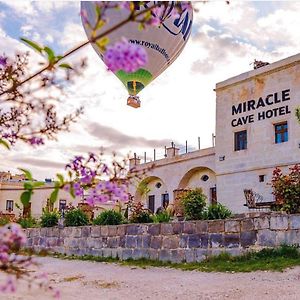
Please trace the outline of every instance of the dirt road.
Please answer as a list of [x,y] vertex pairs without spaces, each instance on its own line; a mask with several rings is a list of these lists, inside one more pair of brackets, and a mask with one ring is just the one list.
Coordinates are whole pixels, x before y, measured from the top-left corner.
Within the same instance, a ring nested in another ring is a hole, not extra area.
[[[280,299],[300,299],[300,267],[290,269],[283,273],[275,272],[231,273],[205,273],[194,271],[185,271],[163,268],[151,268],[143,269],[103,263],[61,260],[48,257],[37,259],[41,263],[40,270],[48,272],[54,287],[61,289],[61,300],[94,300],[103,299],[107,300],[132,299],[161,299],[165,300],[174,299],[187,300],[200,299]],[[22,284],[17,293],[12,295],[0,295],[0,300],[31,300],[35,299],[44,300],[53,298],[36,288],[30,290]]]

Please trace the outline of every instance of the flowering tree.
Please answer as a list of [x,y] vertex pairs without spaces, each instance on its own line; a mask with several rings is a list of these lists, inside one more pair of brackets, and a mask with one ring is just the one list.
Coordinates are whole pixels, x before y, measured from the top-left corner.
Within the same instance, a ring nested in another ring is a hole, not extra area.
[[[75,76],[80,75],[86,65],[85,58],[75,64],[70,65],[66,60],[69,56],[90,43],[97,43],[106,48],[104,59],[111,71],[124,70],[128,72],[133,72],[148,62],[146,52],[138,45],[131,44],[125,39],[114,45],[108,45],[107,35],[129,22],[136,22],[141,30],[148,26],[159,26],[164,20],[168,2],[158,2],[140,11],[135,10],[135,5],[143,5],[145,2],[114,2],[104,1],[97,3],[96,9],[97,21],[94,27],[90,25],[94,36],[90,40],[84,42],[62,55],[58,55],[50,48],[23,38],[22,41],[39,53],[44,59],[39,70],[33,74],[29,74],[29,53],[18,53],[13,60],[5,55],[0,56],[0,143],[8,149],[19,141],[36,146],[44,144],[46,139],[55,139],[59,132],[68,130],[70,125],[75,122],[83,111],[83,108],[78,108],[75,112],[59,118],[57,111],[57,104],[60,97],[64,92],[61,80],[70,81]],[[126,172],[127,159],[119,162],[114,158],[110,166],[103,161],[102,154],[89,153],[87,157],[80,156],[73,159],[66,167],[68,174],[66,178],[61,174],[57,174],[57,180],[50,196],[50,201],[55,202],[60,189],[65,189],[73,196],[81,196],[85,190],[90,191],[86,200],[90,205],[111,200],[128,200],[127,185],[130,180],[138,175],[133,169],[129,178]],[[51,286],[39,281],[43,276],[32,277],[26,268],[33,263],[31,257],[22,258],[15,254],[25,242],[26,238],[19,225],[9,224],[0,229],[0,270],[12,275],[15,279],[26,278],[30,281],[34,280],[47,289],[52,290]],[[128,17],[112,27],[97,35],[96,31],[106,23],[106,12],[110,9],[127,9]],[[21,201],[25,207],[30,201],[31,196],[35,189],[41,188],[42,183],[34,182],[32,174],[27,170],[22,169],[28,180],[24,185],[24,191],[21,196]],[[15,291],[15,283],[10,276],[8,280],[1,288],[2,291]],[[177,13],[185,9],[188,2],[176,3]],[[81,14],[84,21],[88,23],[86,12],[82,10]],[[59,293],[55,291],[54,296],[58,297]],[[55,93],[55,97],[48,96]]]

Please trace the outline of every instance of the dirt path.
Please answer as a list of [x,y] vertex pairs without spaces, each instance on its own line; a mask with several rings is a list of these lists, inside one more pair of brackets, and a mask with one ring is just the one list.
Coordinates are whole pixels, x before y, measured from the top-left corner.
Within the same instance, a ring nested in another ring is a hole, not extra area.
[[[103,263],[61,260],[47,257],[37,259],[41,264],[41,270],[48,272],[54,287],[59,288],[62,294],[61,300],[81,300],[102,299],[109,300],[128,299],[132,300],[139,299],[161,299],[165,300],[174,299],[231,299],[281,299],[300,299],[300,266],[282,273],[274,272],[232,273],[205,273],[194,271],[185,271],[163,268],[151,268],[143,269]],[[52,298],[35,288],[30,291],[25,286],[21,286],[15,295],[0,295],[0,299],[11,300],[31,300],[35,299],[44,300]]]

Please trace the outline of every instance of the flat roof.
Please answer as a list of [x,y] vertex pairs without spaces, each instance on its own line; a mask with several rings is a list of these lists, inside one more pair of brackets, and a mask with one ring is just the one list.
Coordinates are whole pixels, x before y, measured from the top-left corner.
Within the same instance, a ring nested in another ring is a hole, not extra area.
[[252,78],[265,73],[272,73],[281,69],[298,64],[300,63],[300,53],[297,54],[289,57],[275,62],[270,64],[241,74],[230,78],[220,82],[216,84],[216,90],[224,88],[228,86],[252,79]]

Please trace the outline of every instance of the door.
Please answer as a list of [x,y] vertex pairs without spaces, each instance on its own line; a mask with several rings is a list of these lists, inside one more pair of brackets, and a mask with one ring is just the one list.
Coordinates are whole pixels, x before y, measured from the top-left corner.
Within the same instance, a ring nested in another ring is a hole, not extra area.
[[154,213],[155,209],[155,195],[149,195],[148,198],[148,207],[151,212]]
[[211,189],[210,187],[210,198],[211,204],[217,204],[217,194],[216,187],[212,187]]

